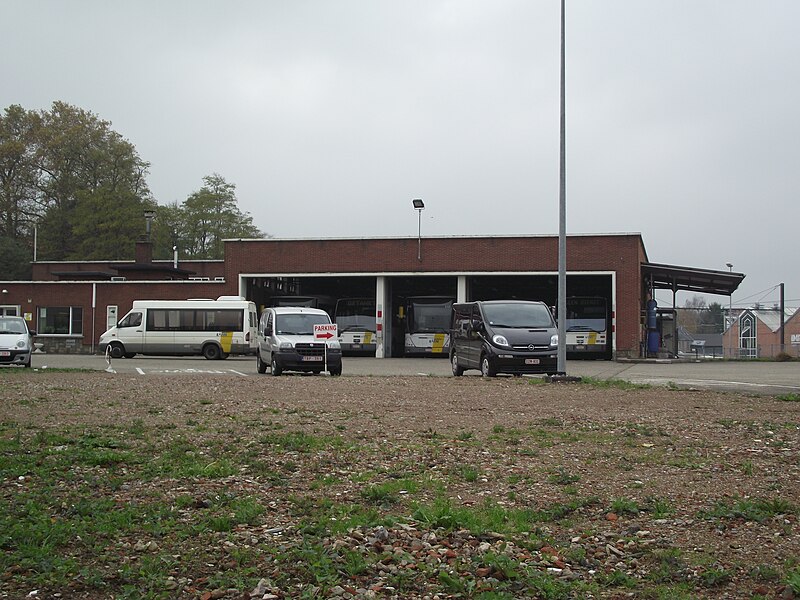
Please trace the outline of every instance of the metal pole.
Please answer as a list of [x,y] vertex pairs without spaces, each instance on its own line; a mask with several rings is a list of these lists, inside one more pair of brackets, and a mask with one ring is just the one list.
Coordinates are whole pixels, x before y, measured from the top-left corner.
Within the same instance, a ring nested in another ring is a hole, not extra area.
[[784,283],[780,283],[780,310],[781,314],[780,327],[780,352],[783,353],[785,349],[785,315],[784,292]]
[[421,209],[417,209],[418,211],[418,261],[421,261]]
[[565,138],[566,126],[565,95],[565,0],[561,0],[561,57],[560,80],[560,182],[559,205],[559,234],[558,257],[558,340],[557,369],[561,374],[566,374],[566,142]]

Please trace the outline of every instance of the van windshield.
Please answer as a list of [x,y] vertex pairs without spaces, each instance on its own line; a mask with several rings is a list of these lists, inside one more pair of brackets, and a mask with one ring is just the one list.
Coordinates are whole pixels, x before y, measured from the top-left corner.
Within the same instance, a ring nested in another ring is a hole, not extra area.
[[483,308],[487,323],[494,327],[515,328],[548,328],[554,326],[551,313],[547,307],[541,304],[532,304],[511,303],[507,304],[485,304]]
[[279,335],[314,335],[314,324],[329,324],[330,321],[327,315],[313,314],[280,314],[276,315],[275,333]]

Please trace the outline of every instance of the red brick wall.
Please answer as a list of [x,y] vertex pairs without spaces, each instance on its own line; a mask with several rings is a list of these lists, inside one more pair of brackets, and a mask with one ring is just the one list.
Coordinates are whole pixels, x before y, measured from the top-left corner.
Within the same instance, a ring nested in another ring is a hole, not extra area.
[[[225,277],[226,283],[177,281],[143,282],[98,282],[94,325],[95,341],[105,329],[106,305],[118,305],[120,317],[128,311],[134,299],[179,299],[238,294],[238,274],[359,273],[380,274],[426,272],[468,273],[493,272],[558,272],[558,237],[537,237],[499,237],[485,238],[455,237],[422,239],[422,261],[417,260],[417,239],[274,240],[230,241],[225,244],[225,261],[180,262],[179,267],[197,271],[198,276]],[[616,273],[616,336],[618,356],[637,356],[639,349],[640,331],[639,314],[644,301],[639,264],[648,261],[640,235],[569,236],[567,243],[568,271],[600,271]],[[84,342],[88,348],[91,344],[92,322],[91,318],[92,282],[54,282],[53,271],[110,271],[111,262],[34,263],[34,278],[40,283],[10,282],[1,285],[10,292],[0,299],[1,304],[21,304],[23,312],[36,312],[36,307],[76,305],[84,307]]]

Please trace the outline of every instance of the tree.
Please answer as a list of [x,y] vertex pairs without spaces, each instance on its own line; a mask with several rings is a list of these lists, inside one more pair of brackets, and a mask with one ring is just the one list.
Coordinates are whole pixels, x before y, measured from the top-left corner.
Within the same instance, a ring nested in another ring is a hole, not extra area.
[[706,304],[705,300],[698,296],[694,296],[684,302],[684,306],[680,311],[680,324],[690,333],[721,333],[723,329],[722,316],[722,306],[718,303]]
[[30,249],[25,242],[25,240],[4,235],[0,235],[0,275],[0,279],[7,280],[30,280],[32,271],[30,263],[32,257]]
[[37,189],[39,178],[39,172],[36,166],[36,146],[34,142],[38,118],[18,105],[12,105],[4,110],[0,118],[0,236],[4,236],[13,246],[29,244],[27,238],[31,238],[32,226],[40,213],[37,203]]
[[[223,240],[227,238],[261,238],[265,235],[253,224],[252,217],[238,209],[234,184],[229,183],[218,173],[203,178],[204,185],[199,190],[192,193],[180,206],[170,205],[159,210],[165,213],[164,217],[157,216],[159,237],[175,240],[185,258],[198,259],[220,259],[224,256]],[[159,256],[163,250],[163,240],[159,244]]]
[[55,102],[49,112],[41,111],[35,134],[38,201],[44,207],[39,234],[40,254],[51,260],[78,259],[121,259],[132,255],[135,240],[141,231],[141,217],[143,210],[154,205],[145,179],[149,165],[138,156],[135,147],[110,128],[110,123],[99,119],[96,115],[62,102]]

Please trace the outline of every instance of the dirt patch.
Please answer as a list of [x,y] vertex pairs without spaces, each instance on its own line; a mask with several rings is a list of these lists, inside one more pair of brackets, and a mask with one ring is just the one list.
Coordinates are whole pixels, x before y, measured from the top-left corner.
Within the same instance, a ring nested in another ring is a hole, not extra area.
[[[141,464],[79,465],[64,474],[52,506],[74,503],[68,482],[83,490],[90,479],[97,493],[121,505],[190,496],[202,510],[222,493],[255,499],[266,511],[218,536],[202,539],[220,547],[199,561],[187,558],[197,552],[198,538],[175,539],[142,531],[108,540],[109,556],[72,548],[78,565],[107,561],[103,583],[84,581],[67,590],[30,570],[5,567],[2,583],[6,598],[41,587],[43,594],[92,598],[123,597],[119,562],[150,551],[152,542],[171,556],[180,556],[161,581],[134,584],[142,597],[302,597],[365,597],[509,597],[793,597],[793,580],[799,584],[800,404],[774,398],[696,391],[540,384],[513,378],[365,377],[126,376],[103,373],[14,373],[0,378],[0,418],[4,440],[33,453],[43,433],[62,436],[61,447],[88,433],[124,441],[128,452],[153,452],[153,461],[180,441],[189,452],[231,461],[237,473],[152,476]],[[361,569],[338,568],[330,579],[280,560],[272,547],[293,553],[310,539],[314,535],[317,551],[364,562]],[[11,507],[19,495],[37,491],[37,475],[16,472],[9,449],[3,456],[3,502]],[[383,518],[342,532],[329,525],[334,506],[368,506]],[[482,517],[496,510],[503,514],[505,531],[473,530],[459,520],[462,509]],[[230,562],[227,544],[252,550],[254,558],[245,571]],[[536,526],[514,529],[509,521],[526,514]],[[114,487],[101,482],[103,474],[125,480]],[[230,583],[223,574],[238,570],[238,583]],[[17,550],[18,541],[5,539],[5,550]]]

